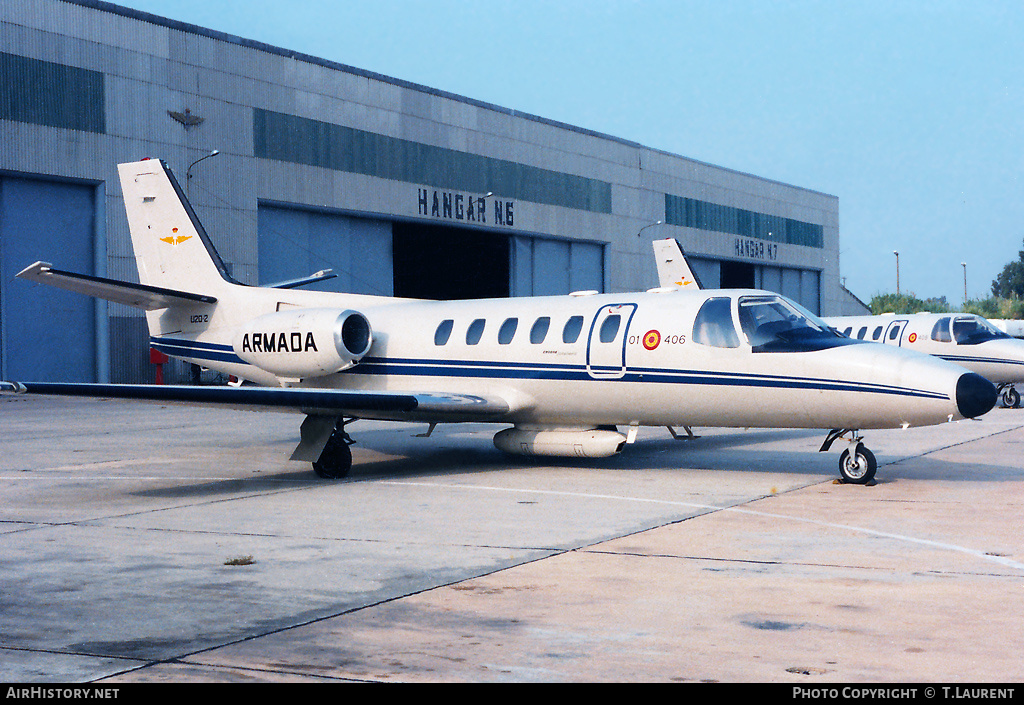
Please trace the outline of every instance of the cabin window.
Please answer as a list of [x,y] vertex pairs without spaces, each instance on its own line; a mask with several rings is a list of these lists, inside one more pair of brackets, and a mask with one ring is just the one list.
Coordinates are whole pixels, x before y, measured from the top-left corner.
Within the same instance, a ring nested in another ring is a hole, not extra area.
[[485,319],[475,319],[470,325],[467,331],[466,338],[466,343],[470,345],[475,345],[479,343],[483,333],[485,325]]
[[562,337],[564,343],[571,344],[576,342],[581,332],[583,323],[583,316],[572,316],[567,322],[564,327]]
[[848,337],[851,335],[852,331],[852,327],[848,327],[843,331],[843,335]]
[[498,337],[499,344],[508,345],[512,340],[515,334],[518,323],[518,318],[508,318],[503,323],[499,330]]
[[867,331],[867,326],[864,326],[859,329],[857,336],[857,339],[862,340],[866,337]]
[[882,325],[875,328],[872,337],[872,341],[877,341],[880,337],[883,329]]
[[896,340],[899,336],[902,330],[902,326],[894,326],[890,331],[889,335],[889,339],[892,341]]
[[453,326],[453,320],[448,319],[441,322],[435,331],[434,340],[435,345],[442,346],[448,342]]
[[541,344],[546,337],[550,323],[550,317],[541,317],[536,320],[531,329],[530,334],[530,342],[533,344]]
[[693,337],[694,342],[720,348],[734,348],[739,346],[739,339],[732,319],[731,308],[731,298],[713,298],[707,300],[698,312],[694,322]]
[[621,316],[617,314],[607,316],[603,322],[600,329],[599,336],[600,342],[605,343],[613,342],[619,329],[621,322]]
[[950,328],[950,317],[943,317],[937,321],[931,333],[931,340],[938,342],[951,342],[952,338]]

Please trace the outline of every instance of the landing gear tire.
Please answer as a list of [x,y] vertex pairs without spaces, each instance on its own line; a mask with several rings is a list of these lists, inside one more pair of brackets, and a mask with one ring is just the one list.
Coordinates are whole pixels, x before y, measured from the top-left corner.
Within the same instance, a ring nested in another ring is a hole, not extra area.
[[347,476],[352,466],[352,456],[350,445],[352,441],[342,427],[338,426],[333,432],[318,459],[312,463],[313,470],[322,479],[340,479]]
[[1014,409],[1019,408],[1021,399],[1020,394],[1013,386],[1008,386],[1002,390],[1002,402],[1005,407]]
[[840,473],[845,483],[854,484],[867,484],[873,480],[877,469],[877,462],[871,451],[858,444],[852,454],[850,449],[844,450],[840,457],[839,462]]

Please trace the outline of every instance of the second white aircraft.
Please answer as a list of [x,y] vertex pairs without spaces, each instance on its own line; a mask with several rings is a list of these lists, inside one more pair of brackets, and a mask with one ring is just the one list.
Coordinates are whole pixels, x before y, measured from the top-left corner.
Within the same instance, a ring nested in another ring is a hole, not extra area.
[[918,313],[906,315],[889,314],[826,318],[826,322],[848,337],[882,343],[921,351],[961,365],[981,375],[995,384],[1005,406],[1015,408],[1020,406],[1020,394],[1014,385],[1024,382],[1024,340],[1013,338],[982,317],[973,314],[951,313]]

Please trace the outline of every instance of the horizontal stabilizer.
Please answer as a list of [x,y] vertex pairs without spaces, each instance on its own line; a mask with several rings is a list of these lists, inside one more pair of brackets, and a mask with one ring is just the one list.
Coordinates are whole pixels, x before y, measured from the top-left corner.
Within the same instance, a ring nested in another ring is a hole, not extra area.
[[18,278],[45,284],[70,291],[146,310],[156,310],[177,306],[216,303],[217,299],[213,297],[140,284],[120,281],[54,269],[51,264],[44,262],[36,262],[17,274]]
[[30,382],[0,382],[0,391],[32,394],[127,399],[230,407],[234,408],[299,411],[309,414],[328,414],[387,420],[480,421],[499,418],[509,411],[509,405],[502,399],[460,394],[417,392],[412,393],[291,387],[147,385]]
[[270,284],[262,285],[268,288],[288,289],[297,288],[310,284],[332,279],[338,276],[333,274],[331,269],[325,269],[308,276],[284,281]]

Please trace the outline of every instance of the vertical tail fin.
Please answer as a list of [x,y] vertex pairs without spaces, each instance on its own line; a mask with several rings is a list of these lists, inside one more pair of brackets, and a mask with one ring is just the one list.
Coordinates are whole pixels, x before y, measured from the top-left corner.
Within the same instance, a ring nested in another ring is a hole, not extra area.
[[141,284],[203,294],[214,294],[227,283],[238,284],[228,274],[225,266],[169,168],[162,160],[148,159],[142,161],[118,165],[119,173],[133,247]]
[[654,249],[660,287],[675,287],[683,289],[699,289],[703,288],[698,277],[691,269],[679,243],[673,238],[669,238],[652,242]]

